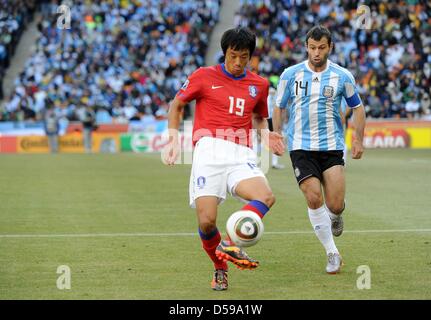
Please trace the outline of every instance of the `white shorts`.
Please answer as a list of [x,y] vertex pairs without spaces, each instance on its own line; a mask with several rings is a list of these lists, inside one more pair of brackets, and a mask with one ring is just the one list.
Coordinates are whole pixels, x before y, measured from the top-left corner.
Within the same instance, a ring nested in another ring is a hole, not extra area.
[[235,194],[235,189],[239,182],[246,179],[257,177],[265,177],[261,170],[257,165],[257,156],[253,150],[245,146],[239,145],[233,142],[211,137],[203,137],[197,143],[194,151],[189,190],[190,198],[190,206],[195,209],[195,200],[202,196],[215,196],[219,198],[219,203],[223,202],[226,198],[227,192],[240,200],[245,201]]

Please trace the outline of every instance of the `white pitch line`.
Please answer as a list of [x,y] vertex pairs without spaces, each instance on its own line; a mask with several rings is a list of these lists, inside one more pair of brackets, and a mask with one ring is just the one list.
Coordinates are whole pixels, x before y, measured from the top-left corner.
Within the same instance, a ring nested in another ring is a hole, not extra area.
[[[178,237],[197,236],[197,232],[195,233],[106,233],[84,234],[0,234],[0,238],[74,238],[97,237]],[[431,232],[431,229],[397,229],[381,230],[375,229],[377,230],[345,230],[344,233],[412,233]],[[309,231],[270,231],[265,233],[265,235],[284,235],[307,234],[312,234],[315,232]]]
[[[414,233],[427,232],[431,232],[431,229],[390,229],[386,230],[384,229],[382,230],[376,229],[374,230],[344,230],[343,233]],[[312,231],[294,231],[282,232],[284,231],[279,232],[273,231],[275,232],[265,232],[265,234],[274,234],[272,235],[281,234],[302,234],[315,233]]]
[[77,238],[82,237],[168,237],[173,236],[171,237],[192,236],[197,235],[197,233],[96,233],[92,234],[33,234],[35,235],[29,234],[7,234],[1,235],[0,233],[0,238],[62,238],[73,237]]

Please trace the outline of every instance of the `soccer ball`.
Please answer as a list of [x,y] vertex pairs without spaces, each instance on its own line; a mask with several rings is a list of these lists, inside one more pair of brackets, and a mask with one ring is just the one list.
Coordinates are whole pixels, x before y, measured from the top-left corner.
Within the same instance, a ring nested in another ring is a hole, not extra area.
[[234,213],[228,218],[226,226],[226,230],[228,235],[234,244],[240,247],[247,247],[255,245],[259,241],[263,234],[264,230],[264,226],[261,219],[255,212],[247,210],[241,210]]

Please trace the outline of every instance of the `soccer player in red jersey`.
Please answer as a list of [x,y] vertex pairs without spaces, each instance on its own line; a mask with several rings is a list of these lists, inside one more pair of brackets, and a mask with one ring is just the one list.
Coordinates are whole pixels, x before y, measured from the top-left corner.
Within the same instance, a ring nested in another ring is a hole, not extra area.
[[196,100],[196,106],[193,133],[194,154],[190,180],[190,204],[197,212],[199,231],[203,247],[214,264],[215,270],[211,286],[215,290],[226,290],[228,286],[227,277],[227,261],[234,263],[239,269],[254,269],[259,265],[258,261],[249,257],[244,251],[228,239],[223,241],[216,225],[217,211],[218,204],[225,200],[227,192],[247,204],[241,209],[255,211],[262,219],[275,202],[275,198],[262,171],[257,165],[257,157],[251,147],[253,123],[262,140],[276,154],[281,155],[284,151],[283,137],[279,133],[269,132],[266,119],[268,115],[267,100],[269,85],[268,81],[246,69],[255,49],[256,36],[246,28],[237,27],[226,31],[222,36],[221,45],[225,59],[223,64],[199,68],[190,76],[171,103],[169,114],[169,135],[170,143],[163,161],[169,165],[173,165],[179,156],[178,132],[183,108],[192,100]]

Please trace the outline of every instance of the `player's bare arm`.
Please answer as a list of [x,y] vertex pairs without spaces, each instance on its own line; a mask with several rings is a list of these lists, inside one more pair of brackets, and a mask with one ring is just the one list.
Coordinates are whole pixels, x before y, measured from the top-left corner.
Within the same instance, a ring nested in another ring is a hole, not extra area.
[[[273,123],[273,131],[283,136],[282,131],[283,133],[283,123],[286,122],[287,118],[287,111],[286,109],[282,109],[277,106],[275,106],[273,111],[273,115],[272,119]],[[283,145],[285,149],[284,137],[283,138]]]
[[365,118],[366,118],[364,106],[362,105],[358,107],[353,109],[353,120],[355,131],[355,138],[352,143],[352,158],[355,159],[359,159],[361,158],[364,151],[363,142],[364,133],[365,125]]
[[272,118],[273,124],[273,128],[274,132],[276,132],[280,134],[282,133],[282,109],[277,106],[275,106],[273,112]]
[[254,128],[258,130],[258,134],[261,138],[264,144],[275,154],[280,156],[285,152],[285,147],[283,141],[283,137],[280,133],[276,132],[270,132],[268,128],[268,124],[265,118],[264,118],[258,114],[254,113],[253,116],[253,120]]
[[183,110],[186,104],[177,98],[175,98],[171,103],[168,115],[169,142],[166,150],[164,156],[165,164],[170,165],[174,165],[179,155],[180,149],[179,138],[178,133],[181,120],[183,114]]

